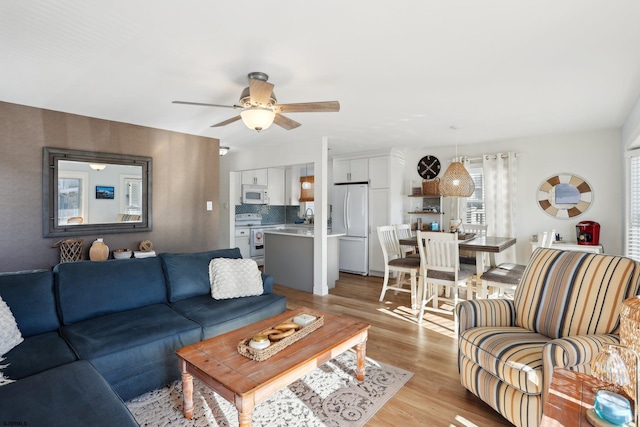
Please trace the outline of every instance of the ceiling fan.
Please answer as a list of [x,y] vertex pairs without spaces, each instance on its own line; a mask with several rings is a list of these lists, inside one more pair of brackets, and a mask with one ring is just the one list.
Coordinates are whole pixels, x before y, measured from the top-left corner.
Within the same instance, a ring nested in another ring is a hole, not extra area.
[[216,127],[224,126],[242,119],[246,126],[257,131],[265,130],[273,123],[287,130],[298,128],[301,124],[281,114],[282,113],[307,112],[338,112],[340,108],[339,101],[312,102],[288,104],[279,104],[273,91],[274,85],[267,82],[268,75],[261,72],[253,72],[248,74],[249,86],[242,91],[238,104],[226,105],[180,101],[172,101],[176,104],[206,106],[237,109],[243,109],[239,115],[211,126]]

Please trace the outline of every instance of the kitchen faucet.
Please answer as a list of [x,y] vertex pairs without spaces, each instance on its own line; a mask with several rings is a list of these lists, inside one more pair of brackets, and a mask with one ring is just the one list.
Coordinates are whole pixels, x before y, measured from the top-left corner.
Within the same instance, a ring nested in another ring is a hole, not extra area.
[[[311,208],[307,208],[305,211],[304,217],[308,219],[308,223],[313,224],[313,217],[314,213],[312,209]],[[308,213],[310,210],[311,214],[309,217]]]

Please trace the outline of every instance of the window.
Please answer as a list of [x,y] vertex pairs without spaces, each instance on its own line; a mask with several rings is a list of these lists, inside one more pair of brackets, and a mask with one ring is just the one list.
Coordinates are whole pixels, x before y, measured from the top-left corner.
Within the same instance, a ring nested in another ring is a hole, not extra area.
[[626,221],[627,233],[625,249],[625,255],[635,260],[640,261],[640,150],[630,153],[627,165],[628,169],[627,177],[628,181],[628,191],[626,215]]
[[142,214],[142,180],[140,177],[134,176],[121,175],[121,188],[123,188],[121,199],[121,213],[127,214],[140,215]]
[[59,224],[67,224],[70,218],[79,218],[83,219],[87,217],[88,213],[87,205],[88,199],[88,175],[82,172],[67,171],[59,173],[58,180],[58,209],[59,213],[58,220]]
[[484,180],[483,165],[481,161],[477,162],[471,162],[468,167],[469,172],[475,184],[475,189],[473,194],[468,199],[467,197],[465,218],[464,222],[468,224],[475,224],[486,225],[485,197],[484,190]]

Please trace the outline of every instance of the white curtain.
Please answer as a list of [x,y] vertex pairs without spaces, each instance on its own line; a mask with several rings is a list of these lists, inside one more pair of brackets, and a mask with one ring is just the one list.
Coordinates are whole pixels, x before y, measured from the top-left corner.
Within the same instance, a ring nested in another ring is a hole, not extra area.
[[[506,237],[516,237],[516,204],[517,170],[516,153],[498,153],[489,155],[483,155],[483,167],[485,199],[487,234],[491,236]],[[506,262],[515,262],[515,246],[498,255]]]

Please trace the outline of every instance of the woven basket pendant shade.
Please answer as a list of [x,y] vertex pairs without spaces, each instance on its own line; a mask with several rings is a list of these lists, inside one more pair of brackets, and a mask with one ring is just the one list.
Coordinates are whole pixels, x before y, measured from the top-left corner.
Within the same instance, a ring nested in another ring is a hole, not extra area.
[[475,189],[475,185],[469,173],[461,162],[452,162],[445,172],[440,181],[440,191],[443,197],[470,197],[473,193]]

